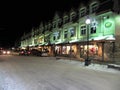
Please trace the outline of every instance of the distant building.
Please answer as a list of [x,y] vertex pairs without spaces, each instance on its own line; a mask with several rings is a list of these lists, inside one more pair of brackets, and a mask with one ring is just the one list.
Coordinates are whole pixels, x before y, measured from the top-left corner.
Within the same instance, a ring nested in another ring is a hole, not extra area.
[[[35,49],[42,50],[46,49],[49,50],[49,53],[51,56],[55,54],[57,55],[64,56],[72,56],[76,57],[80,59],[86,57],[86,53],[88,53],[87,44],[87,37],[89,36],[89,57],[95,59],[105,61],[112,60],[117,57],[120,57],[120,14],[119,16],[120,10],[120,1],[118,0],[106,0],[103,2],[96,0],[91,0],[88,4],[84,5],[85,4],[80,4],[80,6],[76,9],[72,8],[69,12],[64,12],[61,16],[60,14],[62,13],[55,13],[55,15],[52,20],[51,20],[46,23],[41,22],[40,26],[37,28],[32,29],[30,33],[24,34],[21,38],[21,48],[24,48],[29,47],[29,49]],[[84,22],[89,18],[90,20],[90,24],[88,25]],[[90,31],[88,36],[87,31]]]

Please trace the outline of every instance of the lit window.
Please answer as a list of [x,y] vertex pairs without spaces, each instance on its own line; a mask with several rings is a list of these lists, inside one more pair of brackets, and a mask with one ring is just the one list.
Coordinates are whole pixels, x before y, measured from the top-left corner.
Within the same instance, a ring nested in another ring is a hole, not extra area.
[[97,33],[96,32],[96,27],[91,27],[91,34]]
[[92,34],[96,33],[96,23],[95,22],[91,24],[91,29],[90,33]]
[[75,35],[75,28],[70,28],[70,37],[74,37]]
[[61,39],[60,38],[60,32],[55,32],[53,35],[53,40]]

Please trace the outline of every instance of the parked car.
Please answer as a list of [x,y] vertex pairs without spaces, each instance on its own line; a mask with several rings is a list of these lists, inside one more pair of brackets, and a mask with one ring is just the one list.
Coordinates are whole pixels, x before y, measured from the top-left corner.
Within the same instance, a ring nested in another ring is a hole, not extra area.
[[30,49],[31,55],[40,56],[41,56],[42,52],[36,49],[32,49],[31,51]]
[[49,56],[48,53],[49,53],[48,49],[44,49],[42,52],[41,56]]
[[31,52],[26,50],[21,50],[19,53],[19,55],[23,55],[28,56],[32,53]]
[[41,56],[48,56],[48,52],[43,52],[42,51]]

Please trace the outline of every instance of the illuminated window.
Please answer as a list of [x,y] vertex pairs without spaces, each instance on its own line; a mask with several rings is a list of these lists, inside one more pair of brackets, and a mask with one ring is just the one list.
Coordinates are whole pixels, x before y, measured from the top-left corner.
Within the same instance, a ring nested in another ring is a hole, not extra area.
[[81,35],[86,35],[86,25],[82,26],[81,25],[80,31],[81,29]]
[[70,37],[74,37],[75,35],[75,28],[70,28]]
[[60,38],[60,32],[55,32],[53,35],[53,40],[61,39]]
[[91,32],[90,30],[91,34],[97,33],[96,32],[96,23],[92,23],[91,28]]
[[97,33],[96,32],[96,27],[91,27],[91,34]]

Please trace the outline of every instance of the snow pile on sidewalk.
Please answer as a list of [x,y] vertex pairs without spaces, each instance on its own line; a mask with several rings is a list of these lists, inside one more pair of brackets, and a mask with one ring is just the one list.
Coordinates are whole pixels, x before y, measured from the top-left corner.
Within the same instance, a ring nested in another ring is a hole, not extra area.
[[61,59],[57,61],[62,62],[64,63],[73,65],[78,66],[84,67],[85,68],[94,70],[98,71],[102,71],[115,73],[119,72],[120,74],[120,71],[115,69],[110,68],[109,69],[107,65],[97,64],[95,64],[91,63],[91,64],[87,66],[83,65],[86,63],[83,62],[71,60],[65,60]]
[[115,72],[113,73],[118,72],[120,71],[110,68],[109,69],[107,65],[95,64],[91,64],[85,68],[96,70],[99,71],[111,72]]

